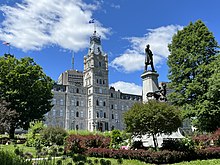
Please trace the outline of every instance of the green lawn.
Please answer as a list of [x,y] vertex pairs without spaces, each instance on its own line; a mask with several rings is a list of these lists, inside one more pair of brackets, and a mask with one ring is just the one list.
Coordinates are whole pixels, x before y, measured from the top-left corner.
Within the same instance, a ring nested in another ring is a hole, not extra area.
[[9,151],[14,153],[15,148],[19,148],[19,149],[23,150],[24,154],[26,152],[30,152],[35,156],[36,155],[36,151],[34,147],[27,147],[22,144],[17,144],[16,146],[12,145],[4,145],[0,144],[0,151],[1,149]]
[[220,159],[211,159],[209,160],[199,160],[187,162],[176,163],[173,165],[220,165]]

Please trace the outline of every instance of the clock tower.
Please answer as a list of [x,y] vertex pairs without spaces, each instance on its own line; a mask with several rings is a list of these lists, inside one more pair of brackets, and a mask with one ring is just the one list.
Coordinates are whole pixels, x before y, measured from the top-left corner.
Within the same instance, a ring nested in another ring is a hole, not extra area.
[[101,37],[94,31],[93,35],[90,38],[90,44],[88,52],[88,54],[84,56],[84,61],[83,82],[83,86],[86,88],[87,92],[87,113],[88,119],[87,117],[88,125],[88,130],[93,131],[98,130],[102,131],[109,130],[109,98],[108,65],[108,58],[107,54],[103,52],[101,44]]

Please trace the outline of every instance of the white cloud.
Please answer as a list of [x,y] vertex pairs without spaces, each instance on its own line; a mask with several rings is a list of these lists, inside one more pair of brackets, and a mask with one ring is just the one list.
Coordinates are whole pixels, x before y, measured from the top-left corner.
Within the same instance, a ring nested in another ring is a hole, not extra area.
[[111,7],[116,9],[120,9],[120,5],[118,5],[113,3],[112,2]]
[[137,85],[133,83],[123,82],[124,81],[120,81],[116,82],[109,85],[112,86],[117,90],[119,90],[124,93],[134,94],[138,95],[142,95],[142,87]]
[[[63,48],[72,50],[77,51],[84,48],[88,46],[88,37],[92,34],[93,30],[93,25],[87,22],[92,19],[92,12],[98,8],[98,5],[90,4],[86,4],[80,0],[36,0],[23,0],[22,4],[17,3],[14,7],[5,5],[0,7],[0,9],[3,13],[5,17],[4,21],[1,23],[0,32],[0,40],[10,42],[12,46],[19,48],[25,51],[30,50],[39,50],[46,46],[54,45],[58,45]],[[104,38],[107,33],[109,33],[109,29],[103,27],[100,23],[96,21],[99,34]]]
[[130,43],[131,44],[130,49],[128,49],[122,54],[118,57],[115,58],[110,64],[110,65],[118,70],[126,72],[132,72],[145,69],[144,68],[144,61],[145,57],[144,50],[147,44],[150,44],[150,48],[152,51],[154,55],[153,59],[154,61],[154,65],[156,65],[160,64],[163,60],[167,58],[169,54],[168,47],[167,47],[169,42],[170,43],[172,39],[172,36],[179,30],[183,28],[182,26],[176,25],[171,25],[167,26],[163,26],[155,29],[148,29],[148,33],[143,37],[132,37],[126,38]]

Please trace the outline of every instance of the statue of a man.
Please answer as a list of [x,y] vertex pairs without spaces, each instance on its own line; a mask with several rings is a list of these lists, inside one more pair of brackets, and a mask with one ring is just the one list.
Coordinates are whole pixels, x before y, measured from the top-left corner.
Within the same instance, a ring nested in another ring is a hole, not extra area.
[[147,72],[147,66],[150,65],[151,65],[152,71],[152,72],[156,72],[155,71],[153,64],[153,54],[151,50],[150,49],[150,45],[148,45],[150,44],[146,45],[145,52],[146,55],[145,60],[145,69]]

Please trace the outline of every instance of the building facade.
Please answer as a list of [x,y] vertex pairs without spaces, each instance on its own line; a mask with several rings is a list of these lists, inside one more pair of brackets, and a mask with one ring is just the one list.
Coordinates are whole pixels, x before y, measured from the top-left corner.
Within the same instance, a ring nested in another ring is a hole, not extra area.
[[93,131],[97,130],[102,131],[106,131],[114,129],[118,129],[122,130],[125,128],[123,120],[123,113],[131,108],[134,103],[138,102],[142,102],[142,96],[124,93],[115,90],[114,87],[109,87],[108,70],[108,55],[102,50],[101,39],[95,32],[90,38],[90,46],[88,50],[88,54],[84,56],[84,71],[68,70],[61,74],[58,79],[58,83],[53,87],[53,91],[54,97],[52,101],[53,105],[52,110],[45,115],[46,120],[45,124],[49,125],[58,126],[62,127],[66,129],[72,129],[77,130],[79,129]]

